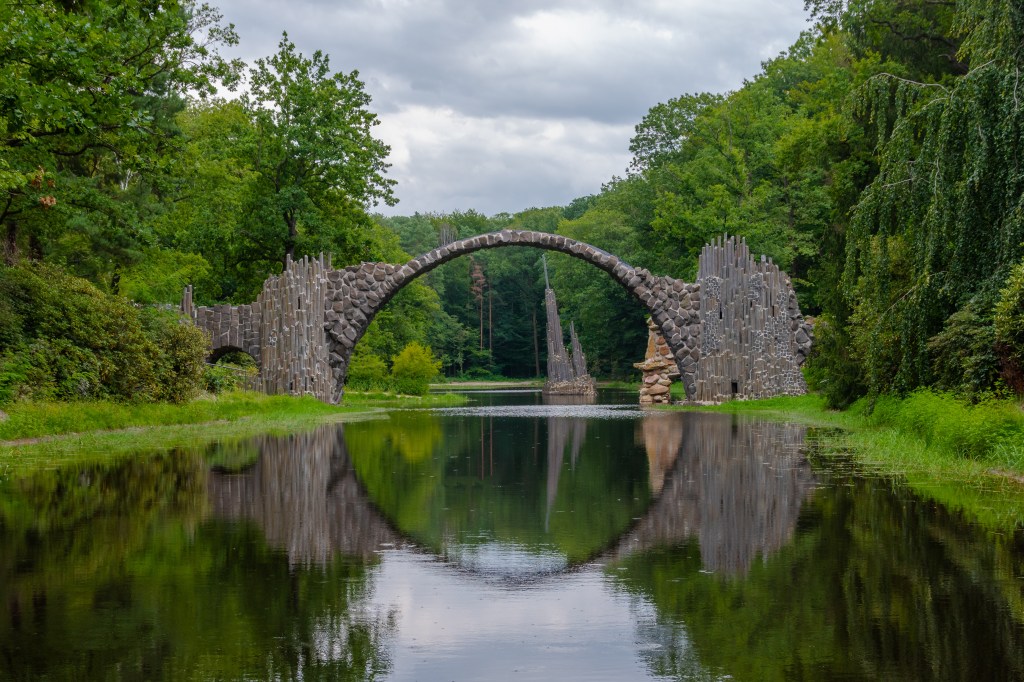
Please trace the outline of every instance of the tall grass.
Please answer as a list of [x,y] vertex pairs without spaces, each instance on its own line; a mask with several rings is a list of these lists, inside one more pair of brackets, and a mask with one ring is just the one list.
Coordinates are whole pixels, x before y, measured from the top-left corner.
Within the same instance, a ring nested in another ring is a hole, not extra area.
[[866,418],[869,425],[887,426],[921,438],[928,447],[954,457],[979,460],[1019,461],[1024,444],[1024,412],[1013,402],[1002,400],[992,400],[972,405],[949,394],[920,390],[904,398],[884,397],[878,399],[871,414]]
[[845,411],[829,410],[821,396],[813,394],[793,397],[786,396],[754,401],[733,401],[708,409],[734,413],[767,412],[813,424],[835,426],[851,430],[890,431],[904,438],[917,438],[932,456],[940,455],[955,459],[1000,462],[1024,472],[1024,412],[1018,404],[1009,400],[993,400],[972,404],[947,393],[921,390],[902,398],[887,396],[877,398],[873,405],[868,399],[861,399]]

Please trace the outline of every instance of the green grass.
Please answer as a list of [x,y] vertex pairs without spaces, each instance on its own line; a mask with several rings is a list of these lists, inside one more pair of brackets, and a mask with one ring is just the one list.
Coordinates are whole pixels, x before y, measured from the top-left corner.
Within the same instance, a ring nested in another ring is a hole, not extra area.
[[459,394],[442,392],[430,393],[424,396],[414,396],[398,395],[387,392],[359,392],[346,390],[343,401],[344,406],[362,409],[367,408],[392,407],[440,407],[459,406],[464,404],[468,401],[465,396]]
[[270,396],[239,391],[182,405],[160,404],[125,404],[100,401],[73,403],[19,403],[7,406],[7,419],[0,424],[0,478],[33,469],[138,452],[200,446],[217,441],[233,441],[261,434],[286,434],[306,431],[326,422],[356,420],[380,416],[382,407],[455,405],[465,403],[463,396],[440,394],[422,398],[387,394],[347,394],[343,406],[327,405],[311,397]]
[[233,392],[215,398],[203,399],[180,405],[161,403],[129,404],[100,401],[64,403],[15,403],[7,407],[8,419],[0,424],[0,441],[13,441],[71,434],[78,434],[134,428],[236,421],[245,418],[271,417],[276,419],[301,416],[322,416],[356,411],[356,408],[326,405],[310,397],[268,396],[245,392]]
[[823,460],[852,457],[861,471],[890,478],[945,506],[965,512],[976,521],[994,530],[1004,531],[1024,525],[1024,411],[1013,401],[990,401],[973,406],[948,394],[920,391],[905,398],[879,397],[871,411],[865,399],[843,412],[828,410],[821,396],[781,397],[756,401],[736,401],[717,406],[691,409],[743,414],[759,414],[803,423],[816,428],[814,457]]
[[503,377],[501,378],[467,379],[452,378],[442,383],[430,383],[431,390],[446,390],[499,388],[527,386],[540,388],[545,384],[543,379],[520,379]]

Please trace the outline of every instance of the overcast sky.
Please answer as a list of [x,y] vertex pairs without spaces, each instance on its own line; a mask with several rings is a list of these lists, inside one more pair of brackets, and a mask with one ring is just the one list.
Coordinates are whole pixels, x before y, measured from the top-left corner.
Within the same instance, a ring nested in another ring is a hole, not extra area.
[[477,0],[213,0],[240,34],[241,44],[233,54],[249,61],[275,53],[283,29],[304,55],[322,49],[336,72],[358,70],[381,123],[374,134],[391,147],[389,176],[397,181],[398,206],[378,209],[392,215],[475,209],[487,215],[569,203],[575,197],[596,193],[614,175],[623,175],[629,160],[628,145],[635,126],[652,106],[687,92],[732,90],[760,71],[760,63],[790,46],[808,25],[801,0]]

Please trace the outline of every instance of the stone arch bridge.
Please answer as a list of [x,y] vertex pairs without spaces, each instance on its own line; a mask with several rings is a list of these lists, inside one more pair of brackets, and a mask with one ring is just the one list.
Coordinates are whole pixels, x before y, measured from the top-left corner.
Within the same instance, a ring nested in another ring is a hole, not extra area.
[[214,358],[232,349],[248,353],[259,363],[261,388],[268,393],[311,394],[326,402],[340,402],[352,351],[378,312],[409,282],[451,260],[483,249],[519,246],[562,252],[587,262],[611,276],[645,308],[676,363],[689,400],[722,398],[724,391],[712,392],[716,377],[701,378],[701,365],[711,368],[710,358],[717,358],[716,371],[731,372],[723,380],[732,387],[731,395],[772,395],[805,391],[799,368],[811,347],[810,326],[802,317],[789,279],[769,260],[754,261],[743,242],[725,238],[705,248],[696,284],[634,267],[603,249],[559,235],[534,231],[505,230],[454,241],[402,264],[364,263],[334,270],[324,258],[290,261],[281,275],[268,278],[257,301],[250,305],[194,307],[191,286],[185,290],[181,309],[211,336]]

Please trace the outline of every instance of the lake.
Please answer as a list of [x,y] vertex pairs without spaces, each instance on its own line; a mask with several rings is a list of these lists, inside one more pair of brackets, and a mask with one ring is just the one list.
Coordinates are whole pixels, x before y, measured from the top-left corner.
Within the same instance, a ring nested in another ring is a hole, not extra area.
[[633,392],[605,391],[592,403],[517,390],[472,393],[465,408],[392,410],[377,418],[288,435],[218,443],[207,448],[151,452],[0,479],[0,680],[662,680],[1024,680],[1024,534],[995,534],[887,479],[864,474],[842,457],[823,457],[805,427],[743,416],[640,410]]

